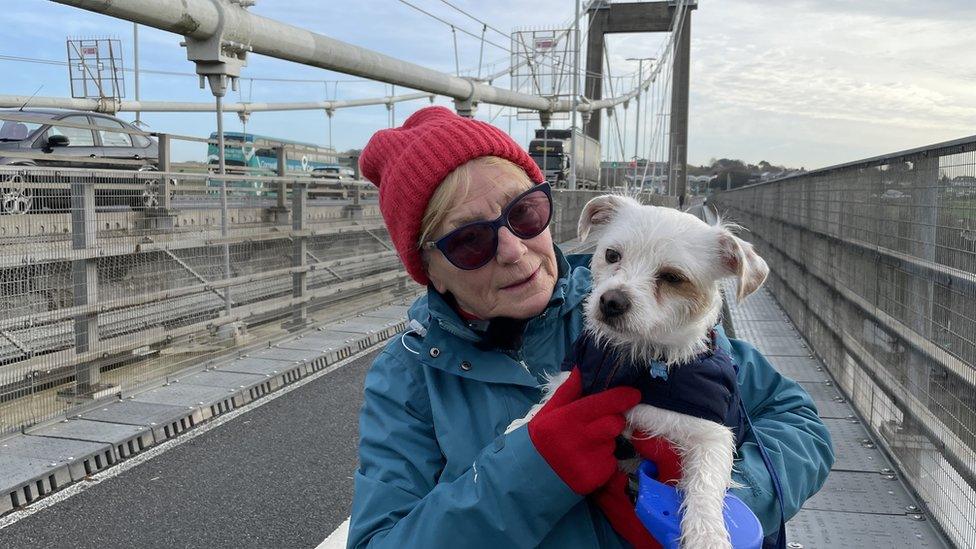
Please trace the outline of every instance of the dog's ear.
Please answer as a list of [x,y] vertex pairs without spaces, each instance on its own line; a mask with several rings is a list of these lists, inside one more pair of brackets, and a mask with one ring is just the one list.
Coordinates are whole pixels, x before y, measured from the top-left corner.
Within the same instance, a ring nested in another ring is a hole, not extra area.
[[719,228],[718,244],[719,248],[719,256],[724,269],[737,279],[737,301],[741,301],[756,291],[765,281],[769,273],[769,269],[765,261],[756,253],[752,244],[738,238],[725,228]]
[[632,204],[640,205],[635,201],[627,197],[612,195],[602,195],[590,200],[583,208],[578,225],[578,239],[584,242],[591,232],[610,223],[623,208]]

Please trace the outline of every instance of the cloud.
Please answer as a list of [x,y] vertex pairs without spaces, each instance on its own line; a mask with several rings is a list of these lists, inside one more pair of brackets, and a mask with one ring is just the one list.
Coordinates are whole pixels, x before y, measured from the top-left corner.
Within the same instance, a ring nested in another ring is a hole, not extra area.
[[[926,144],[922,139],[943,140],[971,133],[976,123],[976,93],[970,77],[976,69],[967,22],[952,16],[972,7],[946,1],[938,4],[956,4],[957,12],[926,9],[923,15],[909,11],[909,4],[892,1],[890,9],[867,11],[864,3],[787,1],[774,4],[732,0],[722,3],[722,10],[709,2],[696,15],[693,43],[692,117],[703,131],[720,131],[740,143],[766,143],[766,135],[781,136],[784,143],[796,143],[796,149],[779,147],[782,161],[793,164],[808,163],[812,157],[823,163],[836,163],[879,152]],[[824,136],[807,135],[806,127],[821,128],[832,142],[844,143],[842,150],[830,146],[831,155],[822,154]],[[750,150],[749,159],[767,155],[763,150]],[[861,141],[868,134],[878,141]],[[693,132],[693,141],[703,136]],[[699,160],[709,153],[699,152]]]
[[[976,3],[971,0],[888,0],[881,2],[822,0],[701,0],[692,17],[692,46],[690,160],[701,163],[711,157],[730,156],[815,167],[968,135],[976,125],[976,59],[970,22],[976,17]],[[455,51],[450,28],[394,0],[364,0],[354,4],[303,0],[263,1],[250,8],[254,13],[320,32],[336,39],[440,71],[454,73]],[[65,35],[114,36],[125,42],[126,66],[131,66],[131,23],[41,0],[29,0],[6,7],[4,54],[63,60]],[[504,31],[522,26],[561,28],[572,15],[572,3],[562,0],[496,1],[452,0],[456,5]],[[264,133],[323,143],[327,128],[322,113],[261,113],[253,116],[248,126]],[[176,35],[144,27],[140,33],[142,67],[172,71],[194,72]],[[67,95],[67,79],[63,67],[4,62],[0,66],[18,77],[7,81],[5,93],[31,93],[41,83],[45,95]],[[372,131],[388,124],[384,107],[342,111],[334,119],[333,138],[342,148],[361,146]],[[656,55],[664,35],[617,35],[607,41],[611,68],[617,76],[635,72],[638,64],[625,58]],[[143,75],[142,98],[208,102],[213,97],[190,76]],[[244,82],[252,101],[323,100],[329,93],[321,83],[256,82]],[[327,80],[351,77],[253,54],[243,75]],[[212,132],[213,115],[159,115],[148,116],[155,129],[200,134]],[[408,0],[478,35],[481,25],[437,0]],[[462,68],[478,66],[481,41],[458,33],[457,57]],[[339,97],[373,97],[387,93],[390,87],[368,82],[341,83]],[[513,122],[514,136],[523,142],[537,121]],[[508,52],[486,46],[484,60],[507,62]],[[396,107],[399,121],[424,101]],[[632,154],[634,129],[627,127],[628,153]],[[504,45],[508,40],[489,30],[487,36]],[[478,116],[487,120],[490,110],[483,104]],[[618,92],[630,86],[626,78],[616,84]],[[495,122],[507,129],[508,120],[500,116]],[[507,87],[507,77],[495,83]],[[628,127],[635,122],[631,108]],[[604,150],[618,148],[608,141]]]

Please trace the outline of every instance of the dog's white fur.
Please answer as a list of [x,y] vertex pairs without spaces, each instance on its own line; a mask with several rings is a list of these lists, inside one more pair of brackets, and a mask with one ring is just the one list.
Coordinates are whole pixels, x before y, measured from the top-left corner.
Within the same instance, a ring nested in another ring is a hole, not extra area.
[[[765,262],[754,252],[752,245],[734,236],[727,226],[710,226],[692,215],[672,209],[643,205],[628,197],[605,195],[592,199],[584,208],[579,223],[579,238],[585,241],[591,234],[600,237],[592,262],[593,289],[585,305],[586,329],[599,340],[623,350],[639,361],[657,359],[674,368],[707,350],[709,329],[717,322],[721,308],[720,281],[732,277],[737,281],[739,301],[760,288],[769,272]],[[688,548],[723,549],[731,547],[723,516],[724,495],[732,484],[731,475],[734,453],[734,436],[730,429],[710,421],[640,404],[627,413],[628,433],[638,429],[649,436],[669,439],[681,457],[682,476],[677,486],[684,494],[681,545]],[[617,318],[606,318],[600,308],[600,297],[612,289],[623,293],[631,301],[627,312]],[[544,389],[544,401],[531,409],[526,417],[512,423],[509,431],[528,422],[569,375],[562,373],[552,378]],[[608,248],[618,252],[620,260],[610,264],[605,256]]]

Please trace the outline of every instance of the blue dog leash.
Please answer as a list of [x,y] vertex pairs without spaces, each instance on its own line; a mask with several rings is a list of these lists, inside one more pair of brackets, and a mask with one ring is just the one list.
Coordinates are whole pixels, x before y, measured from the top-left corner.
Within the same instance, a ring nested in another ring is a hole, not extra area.
[[[764,543],[764,547],[779,549],[786,549],[785,516],[784,499],[779,477],[775,469],[759,434],[752,425],[751,419],[745,407],[744,403],[740,400],[740,406],[746,422],[755,439],[765,466],[771,477],[777,500],[779,505],[780,517],[780,524],[776,539],[772,544]],[[735,369],[738,370],[737,364]]]
[[[779,508],[780,524],[775,541],[768,543],[764,541],[763,547],[770,549],[786,549],[785,510],[783,494],[780,480],[759,433],[754,427],[744,401],[740,399],[739,404],[742,415],[749,430],[755,439],[765,467],[770,474]],[[710,333],[713,347],[717,346],[714,328]],[[732,364],[737,377],[739,372],[739,366],[733,359]]]

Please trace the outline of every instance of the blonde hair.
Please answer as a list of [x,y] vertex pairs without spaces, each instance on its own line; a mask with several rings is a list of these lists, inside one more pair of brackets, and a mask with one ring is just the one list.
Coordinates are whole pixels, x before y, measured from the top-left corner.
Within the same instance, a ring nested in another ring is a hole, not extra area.
[[533,183],[523,169],[509,160],[495,156],[485,156],[476,158],[459,166],[445,177],[432,196],[422,218],[418,247],[424,242],[432,239],[451,212],[454,206],[466,200],[471,184],[471,168],[475,166],[486,167],[496,167],[498,175],[489,179],[485,184],[498,184],[500,178],[512,178],[520,184],[520,192],[531,188]]

